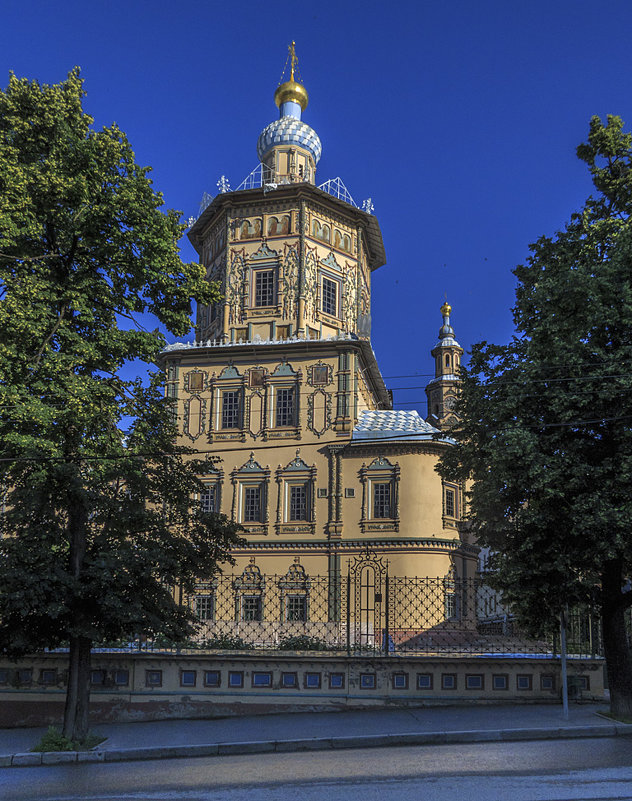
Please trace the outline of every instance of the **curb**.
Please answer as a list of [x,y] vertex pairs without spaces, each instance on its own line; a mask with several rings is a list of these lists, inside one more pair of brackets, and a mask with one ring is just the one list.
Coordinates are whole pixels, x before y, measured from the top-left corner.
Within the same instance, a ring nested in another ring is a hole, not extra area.
[[522,728],[499,730],[442,731],[422,733],[338,736],[314,738],[168,746],[157,746],[76,752],[21,753],[12,755],[0,755],[0,767],[25,767],[93,763],[137,761],[143,760],[274,753],[280,753],[396,746],[457,744],[464,743],[588,738],[622,736],[632,736],[632,726],[613,724],[576,727],[534,728]]

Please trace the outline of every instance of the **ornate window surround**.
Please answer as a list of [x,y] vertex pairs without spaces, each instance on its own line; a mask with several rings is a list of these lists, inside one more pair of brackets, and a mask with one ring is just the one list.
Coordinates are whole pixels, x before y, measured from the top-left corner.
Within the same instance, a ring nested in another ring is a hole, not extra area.
[[[300,449],[297,449],[295,458],[289,462],[285,468],[279,466],[276,471],[277,495],[277,506],[275,530],[277,534],[315,534],[315,485],[317,472],[315,465],[309,466],[300,458]],[[307,519],[303,521],[290,521],[290,498],[291,486],[304,486],[306,490],[306,501]]]
[[[278,585],[280,606],[279,613],[279,621],[288,623],[295,622],[300,624],[309,620],[309,594],[311,583],[309,576],[306,574],[305,569],[300,563],[300,557],[296,556],[293,563],[289,568],[287,573],[279,579]],[[292,621],[288,619],[288,600],[292,597],[298,597],[304,600],[305,617],[301,620]]]
[[217,469],[210,468],[207,473],[200,477],[201,480],[206,486],[213,487],[215,492],[215,512],[219,513],[221,508],[222,494],[222,488],[224,476],[224,472],[221,468]]
[[[398,463],[391,464],[385,456],[378,456],[367,466],[363,464],[359,474],[362,485],[362,513],[360,527],[362,532],[387,531],[399,531],[400,520],[399,495],[400,468]],[[387,518],[374,518],[373,513],[373,485],[386,483],[390,484],[390,496],[392,517]]]
[[[303,377],[301,370],[295,371],[289,363],[283,360],[268,377],[266,397],[266,414],[265,439],[280,439],[285,438],[300,439],[301,425],[301,388]],[[295,408],[293,425],[276,427],[277,389],[293,389]]]
[[[279,254],[275,251],[270,249],[264,241],[257,251],[249,256],[245,273],[246,283],[244,290],[244,296],[246,300],[246,306],[249,316],[266,315],[279,312],[280,298],[280,289],[279,282],[280,272],[279,267],[280,261]],[[256,273],[261,272],[273,271],[273,301],[271,305],[259,306],[255,304]]]
[[[460,486],[455,482],[442,482],[442,518],[444,528],[457,528],[460,517],[461,503],[461,497]],[[452,515],[448,514],[447,492],[453,492],[453,509],[454,513]]]
[[[245,425],[246,417],[245,398],[246,376],[239,373],[238,369],[230,362],[217,377],[215,373],[208,382],[211,393],[211,412],[209,418],[209,427],[208,436],[209,442],[213,441],[230,440],[245,441]],[[240,418],[238,427],[222,428],[223,393],[229,391],[235,391],[239,392]]]
[[[261,466],[254,458],[254,453],[251,451],[249,459],[244,465],[231,471],[231,482],[233,486],[232,519],[242,525],[247,533],[267,535],[268,531],[269,517],[268,502],[270,470]],[[244,521],[244,503],[246,487],[259,487],[261,492],[261,520],[256,522]]]
[[265,577],[261,572],[260,568],[255,564],[255,557],[251,557],[249,563],[244,569],[241,575],[233,580],[233,588],[235,592],[235,621],[254,622],[245,620],[244,615],[244,602],[246,598],[259,598],[260,621],[264,620]]

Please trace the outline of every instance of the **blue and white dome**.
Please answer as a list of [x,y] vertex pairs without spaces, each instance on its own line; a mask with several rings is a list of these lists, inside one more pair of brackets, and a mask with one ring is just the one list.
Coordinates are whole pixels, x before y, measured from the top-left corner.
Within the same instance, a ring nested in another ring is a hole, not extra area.
[[259,136],[257,143],[257,153],[260,161],[262,161],[271,148],[278,145],[295,145],[307,150],[312,156],[316,165],[322,153],[322,145],[320,139],[314,130],[308,125],[295,116],[286,115],[281,117],[268,125]]

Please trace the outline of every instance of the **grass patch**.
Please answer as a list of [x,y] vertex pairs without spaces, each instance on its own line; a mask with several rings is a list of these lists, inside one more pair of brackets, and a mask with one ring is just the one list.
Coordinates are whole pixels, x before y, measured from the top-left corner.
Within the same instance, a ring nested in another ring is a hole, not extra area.
[[609,710],[599,710],[599,714],[614,721],[626,724],[632,724],[632,717],[620,716],[615,715]]
[[72,740],[61,733],[59,729],[51,726],[36,745],[30,750],[34,752],[84,751],[89,750],[105,740],[106,738],[97,734],[89,733],[85,739],[80,741]]

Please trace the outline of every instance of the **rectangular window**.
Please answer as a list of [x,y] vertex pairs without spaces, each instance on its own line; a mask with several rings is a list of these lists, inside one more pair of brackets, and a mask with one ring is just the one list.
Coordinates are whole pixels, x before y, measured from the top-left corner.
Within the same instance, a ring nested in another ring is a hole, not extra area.
[[408,689],[408,674],[404,673],[392,673],[392,685],[393,689]]
[[285,618],[287,622],[307,621],[307,597],[304,595],[287,595],[285,599]]
[[241,608],[242,614],[241,616],[243,621],[262,621],[262,600],[260,595],[252,596],[243,596],[241,600]]
[[16,674],[17,680],[19,685],[32,683],[32,669],[28,668],[23,669],[17,669]]
[[454,490],[446,489],[445,492],[445,512],[446,516],[451,517],[455,517],[455,494]]
[[425,673],[423,674],[417,674],[417,689],[433,689],[433,675]]
[[304,676],[304,684],[305,688],[312,689],[317,689],[321,687],[321,674],[314,672],[306,672]]
[[276,394],[276,426],[279,427],[295,425],[295,398],[294,387],[289,388],[278,388]]
[[329,674],[329,689],[344,689],[345,683],[345,677],[344,673],[335,672]]
[[185,687],[196,687],[196,670],[180,670],[180,686]]
[[283,672],[281,675],[281,683],[284,688],[294,688],[298,686],[298,682],[297,673],[293,672]]
[[162,686],[162,670],[145,670],[145,685],[148,687],[158,687]]
[[443,690],[455,690],[457,687],[457,678],[456,674],[442,674],[441,678]]
[[204,685],[207,687],[219,687],[221,683],[221,672],[216,670],[206,670],[204,673]]
[[345,498],[354,498],[355,496],[355,488],[345,488]]
[[257,307],[274,306],[274,270],[257,270],[255,273],[254,298],[254,305]]
[[113,674],[114,684],[117,686],[127,686],[129,683],[129,671],[126,669],[116,669]]
[[0,669],[0,685],[4,685],[8,684],[9,680],[9,670],[4,668]]
[[391,488],[390,483],[383,483],[373,483],[373,518],[391,518]]
[[222,428],[239,428],[241,423],[240,418],[240,394],[239,390],[222,392]]
[[289,521],[302,521],[307,520],[307,489],[305,485],[290,485],[289,510]]
[[229,671],[228,678],[228,683],[229,687],[243,687],[243,682],[244,676],[243,671]]
[[57,669],[41,669],[40,674],[40,683],[42,684],[49,685],[57,683]]
[[214,595],[200,595],[195,597],[195,612],[196,616],[199,621],[210,621],[214,619]]
[[516,686],[518,690],[532,690],[532,676],[528,674],[518,674],[516,678]]
[[484,689],[484,678],[483,674],[466,674],[466,689],[471,690],[480,690]]
[[206,486],[200,497],[200,502],[203,512],[217,512],[216,503],[216,487],[214,484],[206,485]]
[[90,682],[92,685],[99,686],[104,684],[106,675],[104,670],[92,670],[90,676]]
[[492,684],[493,690],[499,690],[503,691],[508,690],[508,674],[494,674],[492,677]]
[[252,675],[251,680],[252,687],[272,687],[272,673],[270,672],[253,671]]
[[540,675],[540,687],[542,690],[546,690],[555,691],[555,677],[552,675]]
[[245,487],[244,494],[243,522],[261,522],[261,489],[258,485],[251,487]]
[[375,674],[360,674],[360,689],[375,689],[376,685],[376,678]]
[[458,619],[458,597],[455,591],[447,591],[445,594],[445,620]]
[[332,316],[337,316],[338,305],[337,301],[338,291],[338,283],[323,276],[322,281],[322,311]]

